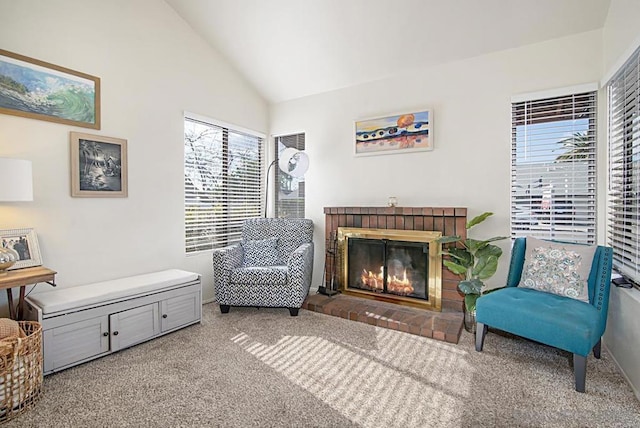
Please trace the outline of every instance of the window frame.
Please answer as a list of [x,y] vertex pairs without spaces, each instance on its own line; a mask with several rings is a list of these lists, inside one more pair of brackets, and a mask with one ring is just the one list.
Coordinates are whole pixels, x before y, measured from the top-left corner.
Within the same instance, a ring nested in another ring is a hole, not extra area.
[[[221,121],[185,111],[183,119],[184,215],[184,229],[183,242],[186,255],[193,255],[230,245],[240,241],[240,225],[245,219],[262,217],[265,189],[266,149],[265,134]],[[199,165],[210,169],[214,167],[212,159],[218,160],[221,171],[217,179],[221,180],[220,189],[195,189],[189,175],[187,139],[187,121],[209,127],[215,132],[222,132],[220,137],[213,136],[209,144],[221,144],[220,153]],[[233,158],[230,157],[230,148],[235,138],[236,142],[245,143],[245,138],[248,147],[252,149],[259,165],[251,171],[251,180],[243,180],[242,183],[252,185],[229,190]],[[252,193],[255,197],[242,199],[253,201],[245,210],[253,215],[239,216],[231,210],[233,196],[244,191]],[[198,194],[217,199],[209,209],[209,214],[202,215],[203,221],[198,218],[198,208],[202,209],[202,204],[197,204]],[[195,240],[193,235],[199,228],[218,229],[211,234],[200,234],[200,241]],[[215,203],[221,208],[222,215],[215,214]],[[197,213],[190,220],[189,211]],[[250,147],[255,141],[256,147]],[[203,242],[207,237],[210,242]]]
[[[530,236],[539,238],[593,244],[597,242],[597,211],[598,170],[597,166],[598,114],[597,83],[582,85],[514,96],[511,101],[511,151],[510,228],[512,238]],[[567,151],[559,153],[555,157],[551,155],[563,141],[569,142],[573,139],[574,147],[580,147],[587,163],[580,158],[559,161]],[[564,179],[564,190],[571,192],[562,200],[562,193],[557,193],[557,182]],[[523,191],[522,177],[528,175],[531,182]],[[517,163],[523,155],[531,157],[531,163]],[[535,175],[540,175],[536,186],[533,181]],[[540,207],[535,209],[538,198]],[[570,132],[571,137],[562,135]]]
[[638,47],[606,83],[607,105],[607,143],[608,163],[607,234],[607,244],[613,248],[613,269],[630,281],[636,288],[640,288],[640,160],[633,161],[640,157],[640,47]]

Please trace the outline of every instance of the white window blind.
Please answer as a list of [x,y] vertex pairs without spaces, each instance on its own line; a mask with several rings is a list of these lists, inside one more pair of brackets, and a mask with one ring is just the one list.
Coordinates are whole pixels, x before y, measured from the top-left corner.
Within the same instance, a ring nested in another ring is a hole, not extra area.
[[264,154],[263,139],[258,136],[238,131],[190,117],[185,117],[185,247],[187,253],[222,247],[241,240],[241,226],[245,219],[261,217],[263,196],[262,192],[263,186]]
[[596,91],[580,93],[512,103],[511,211],[511,237],[530,236],[572,242],[594,244],[596,239]]
[[640,48],[631,57],[608,83],[608,123],[609,169],[608,242],[614,251],[614,267],[637,284],[640,284],[640,158]]
[[[276,198],[275,205],[275,216],[279,218],[305,218],[305,184],[304,177],[295,178],[286,173],[278,168],[276,168],[276,177],[274,185]],[[305,133],[275,137],[276,151],[276,166],[279,158],[279,154],[286,148],[292,147],[298,150],[305,150]]]

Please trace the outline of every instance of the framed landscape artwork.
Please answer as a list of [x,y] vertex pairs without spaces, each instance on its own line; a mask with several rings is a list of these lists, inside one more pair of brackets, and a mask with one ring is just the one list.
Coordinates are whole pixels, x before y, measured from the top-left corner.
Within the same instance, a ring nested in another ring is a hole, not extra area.
[[128,193],[127,186],[127,140],[102,136],[92,135],[75,132],[70,132],[71,146],[71,196],[76,197],[127,197]]
[[425,110],[420,112],[399,114],[389,116],[366,119],[355,122],[355,156],[408,153],[433,150],[433,118],[431,110]]
[[100,129],[100,78],[0,49],[0,113],[95,129]]
[[17,252],[19,257],[17,262],[8,270],[39,266],[42,265],[41,256],[36,234],[33,228],[27,228],[25,229],[14,229],[0,230],[0,245],[4,248],[9,248]]

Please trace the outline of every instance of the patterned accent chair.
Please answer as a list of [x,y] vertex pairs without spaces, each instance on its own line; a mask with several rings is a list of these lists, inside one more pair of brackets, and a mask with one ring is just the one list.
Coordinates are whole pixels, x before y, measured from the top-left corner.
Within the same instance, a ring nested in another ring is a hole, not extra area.
[[[603,246],[589,246],[537,240],[530,238],[517,238],[513,245],[506,287],[483,295],[477,300],[476,313],[476,351],[482,351],[484,339],[489,326],[504,331],[569,352],[573,355],[575,390],[585,393],[586,363],[588,354],[592,351],[595,358],[599,359],[601,354],[601,338],[606,328],[612,267],[612,248]],[[579,278],[582,285],[580,289],[573,286],[571,278]],[[566,288],[559,287],[564,283]]]
[[242,234],[242,242],[213,251],[213,263],[215,294],[222,313],[228,313],[230,306],[285,307],[289,309],[291,316],[296,316],[309,291],[312,277],[314,248],[313,241],[313,221],[306,219],[259,218],[246,220],[243,225]]

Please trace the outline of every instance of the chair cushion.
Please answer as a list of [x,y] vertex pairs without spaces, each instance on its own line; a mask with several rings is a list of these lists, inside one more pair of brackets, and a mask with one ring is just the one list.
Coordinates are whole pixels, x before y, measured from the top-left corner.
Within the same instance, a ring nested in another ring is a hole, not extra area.
[[244,241],[253,240],[258,240],[273,237],[277,237],[278,241],[277,245],[278,249],[279,258],[283,264],[287,262],[287,259],[291,253],[304,243],[308,243],[312,242],[313,236],[313,222],[308,219],[274,218],[254,218],[245,220],[243,227],[242,237]]
[[246,267],[234,269],[230,275],[230,284],[236,284],[250,285],[253,284],[286,284],[287,280],[288,268],[285,266],[272,266],[268,267]]
[[243,252],[243,265],[246,267],[273,266],[281,264],[278,254],[277,248],[278,238],[274,237],[260,240],[250,240],[242,242]]
[[507,287],[482,296],[477,300],[476,315],[476,320],[489,326],[574,353],[586,356],[600,338],[598,309],[588,303],[565,297],[528,288],[512,287]]
[[530,288],[579,300],[589,303],[588,279],[597,246],[580,245],[545,241],[527,236],[525,259],[521,279],[518,287]]

